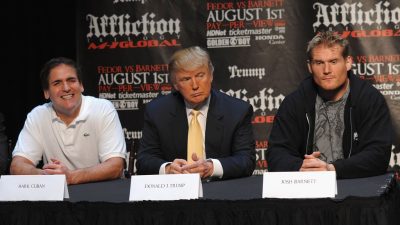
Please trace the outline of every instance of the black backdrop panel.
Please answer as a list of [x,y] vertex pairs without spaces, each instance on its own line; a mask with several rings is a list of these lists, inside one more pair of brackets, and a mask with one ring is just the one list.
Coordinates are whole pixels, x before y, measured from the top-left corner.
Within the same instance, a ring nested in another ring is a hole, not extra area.
[[[223,92],[249,102],[255,111],[253,121],[257,147],[257,169],[254,174],[260,174],[267,170],[265,154],[268,143],[268,137],[275,114],[285,96],[294,90],[303,78],[309,76],[306,65],[306,43],[320,30],[335,29],[351,42],[351,52],[354,62],[352,70],[358,76],[371,82],[386,97],[393,115],[396,131],[400,131],[400,103],[400,39],[400,3],[396,1],[350,1],[313,1],[283,0],[236,1],[148,0],[135,1],[111,0],[86,0],[78,2],[77,23],[78,61],[82,65],[85,76],[84,82],[86,94],[108,99],[113,102],[119,113],[127,141],[140,139],[143,122],[143,110],[146,104],[157,96],[170,93],[172,87],[169,82],[167,65],[170,55],[179,48],[197,45],[204,47],[210,52],[215,67],[214,78],[214,87]],[[397,134],[391,161],[391,168],[399,169],[397,159],[399,138]]]

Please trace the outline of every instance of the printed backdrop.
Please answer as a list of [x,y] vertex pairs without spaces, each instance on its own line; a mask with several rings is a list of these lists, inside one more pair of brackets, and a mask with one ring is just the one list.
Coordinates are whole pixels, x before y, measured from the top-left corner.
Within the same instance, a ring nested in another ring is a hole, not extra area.
[[[269,168],[265,156],[268,143],[268,138],[275,114],[285,96],[294,90],[303,78],[309,76],[306,65],[306,44],[319,30],[334,30],[350,41],[352,57],[354,61],[352,69],[354,74],[372,83],[386,98],[392,113],[396,131],[400,132],[400,5],[398,0],[339,0],[309,1],[287,0],[244,0],[240,1],[208,0],[86,0],[78,2],[77,24],[78,60],[82,67],[84,75],[85,94],[111,100],[119,113],[128,146],[135,140],[142,138],[143,112],[146,103],[160,95],[165,95],[171,92],[168,74],[168,60],[172,53],[178,49],[195,45],[206,48],[210,53],[215,67],[214,78],[214,87],[221,91],[250,103],[254,110],[253,124],[256,138],[257,158],[257,168],[254,174],[261,174]],[[399,137],[396,133],[390,168],[399,171]]]

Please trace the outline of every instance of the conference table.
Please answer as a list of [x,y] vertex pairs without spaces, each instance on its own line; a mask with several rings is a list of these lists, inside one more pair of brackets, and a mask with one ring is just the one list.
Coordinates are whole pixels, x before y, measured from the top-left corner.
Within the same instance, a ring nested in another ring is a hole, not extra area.
[[194,200],[162,201],[147,201],[129,202],[130,179],[125,179],[68,186],[70,198],[59,202],[46,202],[42,201],[32,202],[27,201],[13,202],[0,202],[0,225],[5,224],[42,224],[66,224],[70,225],[79,224],[141,224],[170,225],[174,224],[191,225],[204,224],[211,225],[238,224],[242,225],[275,224],[329,224],[370,225],[377,224],[381,225],[400,224],[400,187],[390,172],[384,175],[366,178],[338,180],[338,195],[334,198],[308,199],[292,199],[262,198],[262,176],[254,176],[237,179],[218,181],[206,181],[202,182],[204,198]]

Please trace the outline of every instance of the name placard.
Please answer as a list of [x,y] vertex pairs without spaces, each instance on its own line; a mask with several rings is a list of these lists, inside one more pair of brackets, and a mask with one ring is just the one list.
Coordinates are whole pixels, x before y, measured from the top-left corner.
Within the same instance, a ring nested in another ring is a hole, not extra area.
[[69,198],[65,175],[5,175],[1,176],[0,183],[0,201],[63,201],[64,198]]
[[202,186],[199,174],[170,174],[166,175],[152,175],[132,176],[131,179],[130,193],[129,200],[131,201],[154,200],[172,200],[193,199],[197,199],[203,196]]
[[334,198],[337,193],[337,188],[336,175],[335,171],[321,171],[319,172],[267,172],[263,174],[263,192],[262,194],[263,198]]

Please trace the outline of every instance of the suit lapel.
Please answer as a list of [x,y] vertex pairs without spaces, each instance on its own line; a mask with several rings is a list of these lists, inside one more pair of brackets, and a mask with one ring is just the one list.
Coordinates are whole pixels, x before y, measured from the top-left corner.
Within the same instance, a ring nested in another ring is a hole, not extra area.
[[223,142],[224,127],[223,122],[223,106],[220,101],[218,94],[213,89],[207,115],[206,130],[205,135],[206,137],[205,142],[206,150],[206,154],[207,158],[216,158]]
[[171,138],[174,142],[175,149],[172,149],[172,151],[176,152],[177,156],[176,158],[179,158],[186,159],[187,155],[187,145],[188,125],[186,111],[185,107],[184,102],[180,94],[176,93],[176,104],[175,110],[174,110],[170,112],[171,118],[169,125],[171,127],[169,127],[171,134]]

